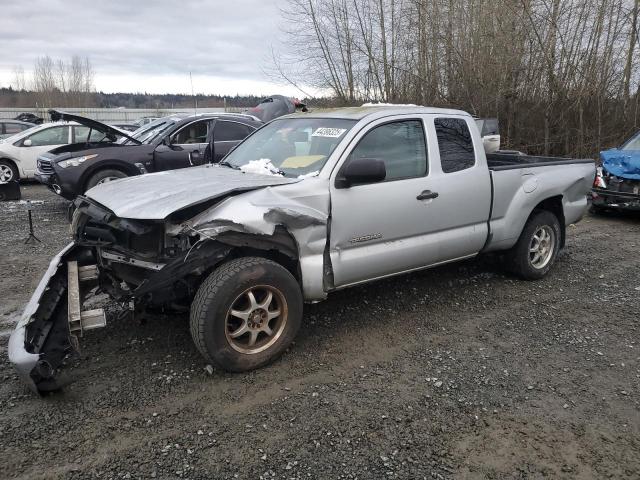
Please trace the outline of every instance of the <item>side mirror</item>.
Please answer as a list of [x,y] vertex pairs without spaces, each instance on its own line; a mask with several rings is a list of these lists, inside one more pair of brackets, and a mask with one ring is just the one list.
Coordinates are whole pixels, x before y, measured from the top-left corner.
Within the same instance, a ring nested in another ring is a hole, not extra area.
[[27,147],[31,147],[32,145],[32,141],[31,139],[27,139],[23,141],[22,146]]
[[336,188],[348,188],[353,185],[358,184],[376,183],[385,180],[386,176],[386,168],[384,163],[381,159],[367,158],[355,158],[348,161],[341,174],[337,177],[336,184]]

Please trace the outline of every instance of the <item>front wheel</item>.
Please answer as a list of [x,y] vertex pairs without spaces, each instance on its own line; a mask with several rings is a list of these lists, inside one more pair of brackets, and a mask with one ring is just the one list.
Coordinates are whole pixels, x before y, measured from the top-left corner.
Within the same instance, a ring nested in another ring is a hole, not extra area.
[[10,161],[4,160],[0,160],[0,183],[7,183],[11,181],[15,181],[19,180],[19,174],[18,170],[14,164]]
[[561,231],[559,222],[556,216],[548,211],[540,211],[533,214],[526,224],[516,244],[507,254],[507,258],[512,271],[521,278],[530,280],[539,279],[546,275],[555,261],[561,243]]
[[113,169],[104,169],[100,170],[92,175],[87,182],[85,190],[86,191],[95,186],[98,185],[115,180],[127,177],[127,174],[119,170]]
[[264,366],[279,357],[292,342],[301,324],[303,301],[300,287],[292,274],[280,265],[270,260],[258,257],[246,257],[233,260],[219,267],[207,277],[198,290],[191,306],[190,323],[192,337],[199,350],[206,359],[223,370],[234,372],[246,371]]

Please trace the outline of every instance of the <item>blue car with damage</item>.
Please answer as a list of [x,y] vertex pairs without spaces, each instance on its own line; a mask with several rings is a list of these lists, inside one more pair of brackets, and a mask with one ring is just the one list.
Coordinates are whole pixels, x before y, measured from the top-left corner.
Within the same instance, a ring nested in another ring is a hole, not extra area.
[[601,166],[597,168],[597,173],[592,190],[592,212],[599,213],[608,209],[640,211],[640,131],[619,147],[600,152]]

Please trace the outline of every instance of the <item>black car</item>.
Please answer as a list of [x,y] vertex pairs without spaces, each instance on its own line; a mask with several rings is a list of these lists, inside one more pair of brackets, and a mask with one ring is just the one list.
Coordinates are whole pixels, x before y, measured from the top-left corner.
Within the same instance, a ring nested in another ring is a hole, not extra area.
[[44,119],[32,113],[26,113],[26,112],[20,114],[13,119],[16,120],[29,123],[36,125],[39,125],[43,123]]
[[50,114],[53,120],[75,121],[89,127],[85,141],[59,147],[38,157],[35,178],[58,194],[71,200],[97,184],[134,175],[182,168],[220,161],[232,148],[264,123],[252,115],[237,114],[209,113],[194,115],[171,115],[152,122],[129,135],[108,125],[83,117],[52,110]]

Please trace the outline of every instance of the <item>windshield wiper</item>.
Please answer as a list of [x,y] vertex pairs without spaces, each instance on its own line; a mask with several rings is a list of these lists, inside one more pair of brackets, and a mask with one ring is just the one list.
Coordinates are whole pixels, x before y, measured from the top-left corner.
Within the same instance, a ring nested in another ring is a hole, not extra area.
[[218,165],[225,166],[237,170],[241,170],[241,168],[226,161],[221,161],[223,162],[219,162]]

